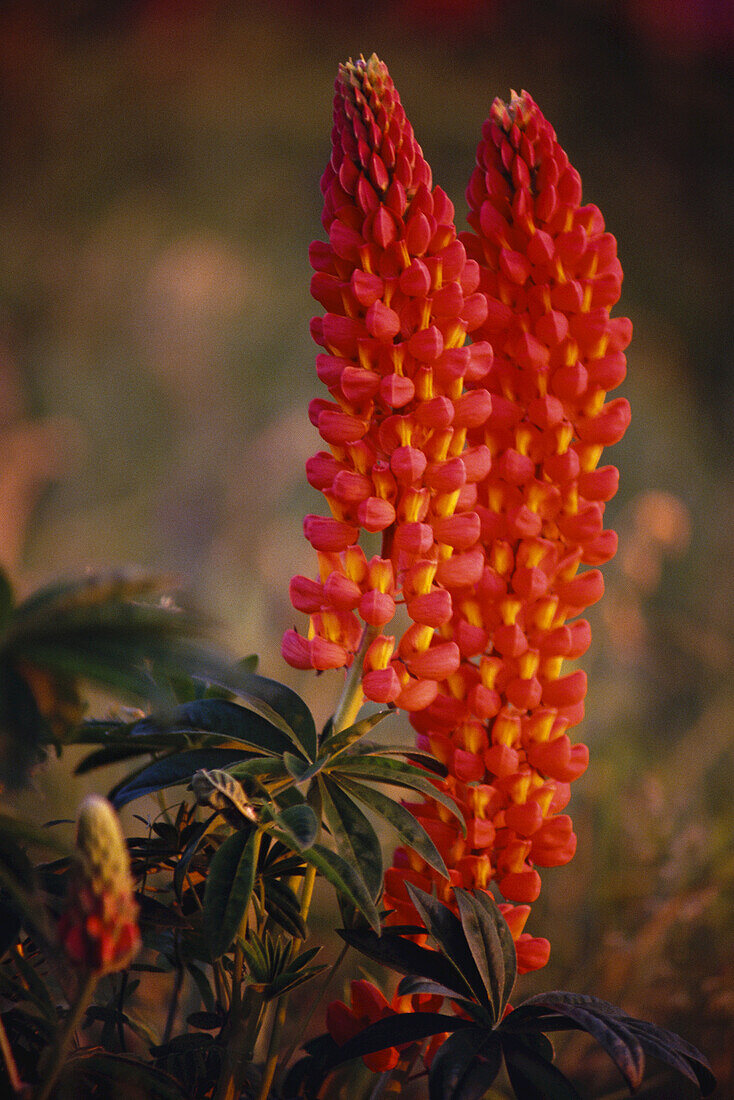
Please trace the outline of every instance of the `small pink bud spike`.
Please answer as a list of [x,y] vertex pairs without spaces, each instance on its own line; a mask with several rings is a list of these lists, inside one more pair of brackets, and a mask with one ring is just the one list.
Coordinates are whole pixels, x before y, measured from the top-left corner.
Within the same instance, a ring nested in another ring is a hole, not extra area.
[[135,899],[128,852],[118,819],[111,805],[98,795],[88,795],[81,804],[77,824],[77,840],[78,860],[71,873],[66,905],[59,923],[58,934],[63,950],[71,963],[98,976],[126,968],[140,947],[140,935],[137,922],[138,908]]

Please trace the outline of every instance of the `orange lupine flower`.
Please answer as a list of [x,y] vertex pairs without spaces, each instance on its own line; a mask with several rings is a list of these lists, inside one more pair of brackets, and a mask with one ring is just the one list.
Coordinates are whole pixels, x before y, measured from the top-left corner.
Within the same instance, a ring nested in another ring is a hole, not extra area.
[[[541,887],[537,867],[559,866],[572,858],[577,844],[570,818],[561,812],[569,800],[569,786],[588,766],[588,748],[571,742],[567,731],[583,719],[586,676],[580,669],[563,675],[563,661],[581,657],[592,641],[588,621],[576,617],[603,594],[603,579],[597,567],[616,551],[616,534],[603,528],[604,506],[617,489],[618,471],[598,464],[604,446],[619,441],[629,421],[629,406],[623,398],[606,402],[606,393],[623,381],[630,321],[608,315],[620,292],[622,275],[614,242],[596,206],[581,206],[581,181],[532,98],[525,92],[506,105],[497,99],[484,129],[467,195],[474,234],[461,234],[469,256],[479,264],[488,317],[473,333],[491,342],[495,358],[481,386],[491,393],[492,410],[482,426],[467,432],[468,448],[486,448],[491,460],[476,483],[469,516],[457,508],[450,521],[467,534],[440,579],[451,600],[452,616],[439,625],[436,646],[456,644],[462,657],[456,670],[442,681],[433,702],[411,717],[422,747],[429,748],[450,770],[446,786],[463,808],[469,825],[466,847],[459,852],[440,807],[428,802],[410,808],[424,821],[438,818],[431,834],[461,886],[485,889],[492,878],[508,902],[503,908],[516,940],[520,971],[535,969],[547,962],[549,943],[521,931]],[[400,923],[415,918],[397,874],[387,872],[386,897]],[[413,854],[398,850],[395,867],[431,881],[438,877]],[[437,893],[450,902],[450,888],[440,880]],[[473,545],[469,535],[471,524],[480,527]]]
[[[294,667],[324,669],[350,666],[366,625],[381,634],[381,642],[370,654],[362,687],[367,698],[413,710],[426,706],[437,693],[437,683],[458,668],[460,655],[456,642],[435,640],[435,629],[453,613],[441,570],[479,535],[479,519],[463,514],[490,462],[486,446],[480,442],[464,462],[467,433],[482,428],[492,403],[481,383],[490,368],[493,352],[484,340],[465,347],[466,336],[486,320],[486,298],[478,292],[479,268],[456,237],[453,206],[441,188],[436,187],[385,65],[374,56],[341,66],[336,84],[332,157],[322,179],[324,202],[323,224],[330,241],[311,245],[312,293],[327,312],[312,322],[313,339],[325,350],[317,356],[317,373],[332,397],[311,402],[310,418],[329,447],[307,463],[307,478],[326,498],[331,516],[307,515],[303,531],[318,554],[319,578],[294,577],[290,591],[293,607],[310,615],[308,638],[290,629],[283,639],[283,656]],[[403,598],[415,625],[398,643],[382,632],[394,618],[396,600]],[[381,555],[368,560],[357,542],[360,532],[383,534]]]
[[100,976],[127,967],[139,948],[141,941],[137,920],[138,906],[135,900],[128,851],[117,817],[111,805],[98,795],[88,795],[81,804],[77,824],[77,840],[78,860],[71,872],[66,904],[59,923],[58,932],[59,940],[69,960],[76,966],[82,967]]

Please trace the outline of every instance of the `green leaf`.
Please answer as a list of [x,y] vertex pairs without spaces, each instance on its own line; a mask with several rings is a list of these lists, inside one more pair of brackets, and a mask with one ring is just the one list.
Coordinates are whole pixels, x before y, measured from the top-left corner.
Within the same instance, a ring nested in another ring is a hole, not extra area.
[[368,733],[379,723],[393,711],[387,710],[375,712],[375,713],[335,733],[330,734],[321,744],[319,748],[319,757],[331,760],[337,755],[357,742]]
[[85,1076],[110,1081],[110,1087],[118,1086],[123,1089],[127,1087],[139,1091],[145,1096],[162,1100],[187,1100],[188,1094],[176,1079],[163,1071],[131,1055],[111,1053],[96,1048],[79,1050],[68,1058],[64,1070],[63,1077],[82,1072]]
[[292,842],[299,853],[310,848],[313,844],[318,834],[319,824],[310,805],[304,804],[289,806],[273,816],[273,822]]
[[328,881],[361,912],[372,928],[379,932],[380,925],[378,912],[363,880],[342,857],[320,844],[316,844],[302,853],[304,861],[314,866],[321,875]]
[[504,1006],[502,1002],[505,983],[505,966],[502,946],[497,928],[497,919],[486,911],[471,894],[456,887],[454,892],[459,910],[459,915],[466,940],[484,984],[489,1002],[493,1009],[495,1024],[499,1021]]
[[517,1100],[581,1100],[580,1096],[569,1080],[552,1064],[530,1046],[519,1041],[510,1043],[503,1039],[503,1051],[507,1072]]
[[344,859],[351,864],[357,874],[363,878],[373,900],[379,897],[383,883],[383,865],[379,840],[372,826],[364,814],[349,796],[325,774],[319,779],[323,801],[323,813],[337,848]]
[[300,904],[294,892],[287,883],[266,876],[264,880],[265,888],[264,907],[271,919],[281,926],[290,936],[302,940],[306,938],[307,932],[307,927],[301,916],[300,909]]
[[135,799],[168,787],[188,782],[199,769],[224,769],[241,759],[243,753],[239,750],[214,748],[192,750],[167,756],[145,767],[132,778],[123,780],[112,788],[108,796],[113,805],[118,809]]
[[294,740],[303,753],[312,761],[316,759],[317,743],[317,736],[315,724],[310,711],[302,699],[288,687],[275,681],[255,674],[238,673],[232,676],[230,687],[256,711]]
[[286,751],[282,756],[283,763],[289,775],[299,783],[305,782],[309,780],[321,770],[322,766],[321,762],[310,763],[302,758]]
[[439,790],[422,769],[401,761],[369,754],[361,755],[356,753],[340,757],[335,763],[334,768],[342,775],[365,781],[370,781],[412,790],[423,794],[447,807],[460,823],[463,834],[467,833],[463,816],[453,800],[443,792]]
[[338,782],[345,792],[358,799],[390,824],[402,842],[415,851],[433,868],[446,879],[448,873],[441,855],[426,831],[413,815],[399,803],[375,789],[339,776]]
[[502,1052],[498,1036],[489,1029],[469,1027],[449,1036],[436,1052],[430,1068],[429,1083],[429,1100],[481,1100],[496,1079],[502,1064]]
[[175,865],[173,877],[173,884],[177,899],[181,901],[184,883],[188,869],[194,856],[203,842],[207,833],[214,823],[216,815],[212,815],[206,822],[193,822],[190,838],[184,850]]
[[212,960],[216,960],[230,947],[248,907],[253,889],[261,837],[260,830],[245,831],[241,830],[229,837],[221,846],[212,859],[207,876],[204,899],[204,924]]
[[449,909],[435,898],[407,882],[406,888],[426,928],[444,955],[456,969],[470,988],[476,1000],[486,1005],[488,1001],[485,986],[468,945],[466,937],[460,921]]

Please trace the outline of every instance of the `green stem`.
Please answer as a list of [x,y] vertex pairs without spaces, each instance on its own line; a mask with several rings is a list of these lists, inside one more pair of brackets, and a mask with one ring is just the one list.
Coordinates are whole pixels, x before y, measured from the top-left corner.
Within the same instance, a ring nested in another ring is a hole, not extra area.
[[77,998],[69,1013],[62,1029],[57,1039],[52,1058],[51,1067],[46,1074],[39,1090],[36,1095],[35,1100],[47,1100],[53,1089],[62,1070],[68,1049],[74,1034],[82,1019],[90,1001],[98,980],[98,975],[89,970],[81,987]]
[[332,733],[336,733],[348,727],[354,723],[363,701],[363,696],[361,684],[364,658],[367,650],[378,633],[378,628],[366,624],[359,648],[349,669],[342,693],[332,719]]

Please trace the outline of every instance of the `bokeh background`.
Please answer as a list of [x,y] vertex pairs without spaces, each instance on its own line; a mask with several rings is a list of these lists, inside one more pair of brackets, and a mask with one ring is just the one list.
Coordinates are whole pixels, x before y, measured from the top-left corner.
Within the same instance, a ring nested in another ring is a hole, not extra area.
[[[734,203],[730,200],[734,147],[734,8],[729,0],[395,0],[387,2],[172,0],[54,0],[6,3],[0,6],[0,557],[22,592],[59,573],[124,562],[181,573],[201,605],[222,621],[221,638],[239,654],[259,651],[262,671],[299,687],[323,719],[338,696],[338,674],[298,678],[279,658],[280,635],[294,620],[286,593],[291,574],[313,570],[300,518],[320,504],[305,482],[304,461],[320,445],[305,405],[320,389],[313,366],[307,246],[321,232],[319,179],[329,154],[333,81],[339,60],[375,50],[388,64],[435,177],[455,201],[460,227],[478,133],[494,96],[527,87],[544,111],[619,243],[626,279],[620,308],[635,321],[624,393],[633,405],[633,425],[611,456],[623,472],[620,493],[608,508],[621,550],[607,570],[608,594],[594,613],[587,718],[579,733],[591,746],[592,762],[571,803],[580,845],[572,865],[548,872],[529,929],[554,943],[549,968],[524,980],[523,992],[556,987],[594,992],[679,1031],[706,1051],[721,1079],[720,1097],[734,1097],[734,483],[732,479]],[[627,1094],[587,1044],[570,1041],[562,1058],[589,1097]],[[58,802],[59,771],[51,766],[37,778],[34,807],[44,817]],[[653,1080],[642,1096],[687,1097],[688,1090]],[[69,801],[86,789],[63,783]]]

